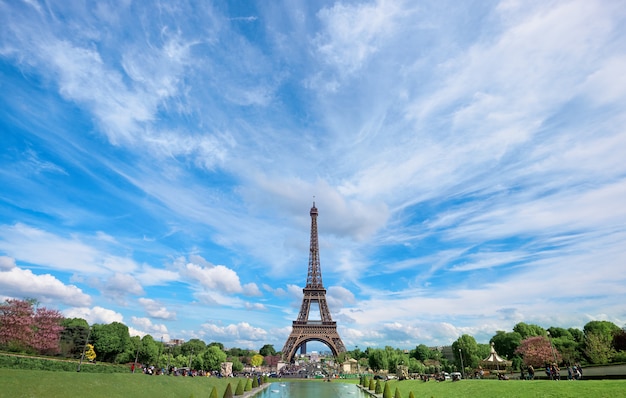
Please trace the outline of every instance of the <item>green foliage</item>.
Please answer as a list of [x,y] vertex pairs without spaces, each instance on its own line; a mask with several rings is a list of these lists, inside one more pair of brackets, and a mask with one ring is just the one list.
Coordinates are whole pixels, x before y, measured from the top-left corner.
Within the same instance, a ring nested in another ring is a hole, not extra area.
[[494,343],[494,347],[498,354],[509,359],[513,359],[515,351],[521,342],[523,337],[517,332],[511,332],[497,331],[495,335],[490,339],[490,343]]
[[224,351],[224,345],[222,343],[216,342],[212,342],[207,345],[207,347],[217,346],[220,350]]
[[375,390],[376,384],[373,378],[371,379],[370,379],[369,383],[368,390],[373,391]]
[[531,324],[527,324],[522,321],[514,326],[513,331],[519,333],[522,339],[523,340],[530,337],[539,336],[546,336],[546,330],[538,325]]
[[376,394],[381,394],[382,392],[382,385],[380,379],[378,379],[375,384],[375,388],[374,390]]
[[246,381],[244,390],[247,391],[251,391],[252,389],[252,381],[249,377]]
[[383,391],[383,398],[392,398],[391,394],[391,390],[389,384],[390,383],[385,383]]
[[402,398],[402,396],[398,387],[396,387],[394,394],[394,398]]
[[457,339],[452,345],[453,352],[459,364],[460,364],[460,355],[464,356],[463,357],[463,361],[464,365],[469,367],[474,368],[478,367],[479,362],[482,358],[478,355],[479,349],[478,345],[474,337],[466,334],[464,334]]
[[428,359],[431,359],[431,349],[425,345],[424,344],[420,344],[413,350],[411,350],[410,355],[412,357],[419,361],[424,361]]
[[258,379],[257,377],[253,377],[252,386],[254,388],[260,387],[259,386]]
[[116,322],[104,325],[98,324],[93,325],[91,335],[95,350],[102,361],[111,362],[129,362],[131,358],[124,358],[123,354],[126,352],[127,347],[131,347],[131,342],[128,327],[122,323]]
[[235,372],[239,372],[243,371],[244,367],[243,363],[237,358],[231,358],[232,366],[233,371]]
[[368,362],[370,368],[377,372],[381,370],[388,369],[388,359],[386,354],[384,350],[380,349],[371,349],[368,358]]
[[608,333],[596,332],[585,332],[585,347],[584,352],[589,361],[590,362],[596,364],[604,364],[609,363],[615,354],[615,351],[612,346],[612,335]]
[[408,365],[410,374],[411,373],[425,373],[426,368],[423,362],[418,360],[414,357],[410,357],[409,359],[409,363]]
[[263,356],[272,356],[276,355],[276,351],[273,345],[269,344],[265,344],[259,351],[259,354]]
[[218,398],[218,395],[216,386],[213,386],[212,391],[211,389],[210,397],[208,398]]
[[243,395],[244,391],[244,384],[242,379],[239,379],[239,380],[236,387],[234,395],[237,396]]
[[155,341],[151,335],[145,335],[141,340],[139,348],[138,362],[143,363],[152,364],[156,364],[158,357],[160,349],[160,345]]
[[[224,393],[223,398],[233,398],[233,394],[231,385],[229,382]],[[218,346],[217,348],[219,348]]]
[[194,356],[199,355],[204,352],[207,347],[206,343],[199,339],[192,339],[180,345],[180,349],[182,354],[188,357],[193,354]]
[[409,398],[415,398],[413,391],[410,391],[409,396]]
[[226,359],[226,354],[219,346],[215,345],[209,345],[207,349],[205,349],[201,356],[203,361],[203,368],[206,370],[218,371],[221,369],[221,365]]

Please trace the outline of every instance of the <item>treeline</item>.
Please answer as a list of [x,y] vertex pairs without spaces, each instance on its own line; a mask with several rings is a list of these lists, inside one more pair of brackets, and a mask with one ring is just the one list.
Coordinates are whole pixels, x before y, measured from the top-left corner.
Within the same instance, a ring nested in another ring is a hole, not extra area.
[[[68,358],[81,358],[87,347],[95,353],[95,361],[119,364],[135,362],[163,367],[169,366],[188,367],[198,370],[217,371],[224,361],[233,362],[233,371],[240,372],[247,365],[257,367],[264,364],[275,366],[280,354],[268,343],[257,351],[238,348],[225,349],[222,343],[214,342],[207,344],[199,339],[192,339],[179,345],[170,345],[147,335],[142,338],[135,336],[131,337],[127,325],[117,322],[89,326],[86,320],[79,318],[64,318],[60,312],[41,307],[33,300],[19,300],[11,299],[0,305],[0,349],[11,352],[50,355]],[[440,371],[452,371],[461,369],[461,362],[467,371],[478,368],[481,360],[490,355],[491,343],[499,355],[511,361],[515,370],[527,365],[540,366],[546,363],[571,364],[599,364],[626,362],[626,331],[609,321],[589,321],[583,329],[552,327],[545,329],[540,326],[521,322],[514,326],[512,331],[497,331],[488,344],[478,344],[473,336],[463,335],[453,342],[451,347],[432,348],[422,344],[409,351],[391,347],[357,349],[341,354],[337,361],[341,363],[352,357],[357,360],[362,370],[370,369],[374,371],[386,370],[394,374],[400,365],[407,366],[410,373],[434,373]]]
[[23,300],[9,299],[0,305],[0,350],[17,353],[46,355],[65,358],[88,359],[90,350],[95,354],[95,361],[117,364],[138,363],[161,367],[174,366],[179,368],[188,367],[198,370],[219,371],[222,362],[229,361],[233,362],[233,370],[237,372],[244,370],[244,365],[259,366],[267,359],[275,357],[276,352],[272,345],[265,345],[259,351],[237,348],[225,349],[222,343],[214,342],[207,344],[199,339],[192,339],[179,345],[170,345],[165,342],[157,341],[150,335],[131,337],[127,326],[119,322],[114,322],[107,324],[95,324],[90,327],[86,320],[79,318],[64,318],[60,312],[37,306],[36,300]]
[[343,360],[348,357],[357,359],[361,368],[369,368],[376,372],[383,370],[396,373],[399,365],[407,366],[410,373],[436,373],[440,371],[450,372],[460,370],[463,365],[465,371],[470,372],[478,368],[481,361],[489,356],[492,344],[499,356],[510,361],[512,369],[517,370],[528,366],[541,367],[548,363],[556,363],[560,365],[580,364],[585,365],[594,365],[626,362],[626,331],[610,321],[589,321],[583,329],[552,327],[545,329],[540,326],[521,322],[515,325],[511,332],[497,331],[488,344],[478,344],[474,337],[466,334],[461,336],[448,347],[431,347],[421,344],[410,350],[402,350],[388,346],[383,349],[377,348],[358,349],[342,354]]

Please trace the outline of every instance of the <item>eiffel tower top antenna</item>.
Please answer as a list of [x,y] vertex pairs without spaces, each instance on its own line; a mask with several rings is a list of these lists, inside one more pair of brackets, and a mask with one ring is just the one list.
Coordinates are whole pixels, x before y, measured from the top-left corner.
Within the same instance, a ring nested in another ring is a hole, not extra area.
[[307,280],[306,288],[310,288],[323,289],[323,286],[319,253],[317,221],[318,211],[314,201],[310,211],[311,221],[310,251],[309,258]]

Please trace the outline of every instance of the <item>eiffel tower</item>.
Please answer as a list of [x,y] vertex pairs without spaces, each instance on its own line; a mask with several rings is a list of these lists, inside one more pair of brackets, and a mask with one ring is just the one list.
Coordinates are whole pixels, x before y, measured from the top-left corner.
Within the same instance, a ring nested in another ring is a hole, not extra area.
[[[287,362],[291,362],[298,349],[302,347],[302,353],[306,353],[306,343],[310,341],[319,341],[326,345],[332,352],[335,357],[339,354],[347,351],[337,331],[336,322],[332,321],[326,298],[326,290],[323,286],[319,254],[317,223],[318,211],[313,201],[313,206],[310,211],[311,221],[311,233],[307,283],[303,291],[303,299],[298,319],[292,323],[292,330],[282,350],[283,359]],[[317,304],[320,312],[320,320],[309,320],[309,314],[312,304]]]

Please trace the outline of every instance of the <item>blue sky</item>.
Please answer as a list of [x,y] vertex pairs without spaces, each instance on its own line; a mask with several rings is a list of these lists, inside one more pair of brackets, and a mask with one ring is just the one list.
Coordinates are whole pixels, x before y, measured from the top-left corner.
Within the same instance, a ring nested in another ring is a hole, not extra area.
[[297,316],[306,278],[312,200],[318,207],[321,268],[330,308],[346,347],[446,345],[467,332],[481,342],[521,321],[545,326],[581,327],[590,320],[606,320],[626,326],[626,74],[626,11],[621,1],[367,1],[81,2],[0,0],[0,299],[32,297],[70,317],[83,317],[91,323],[124,322],[133,334],[223,342],[226,347],[259,348],[267,343],[281,349]]

